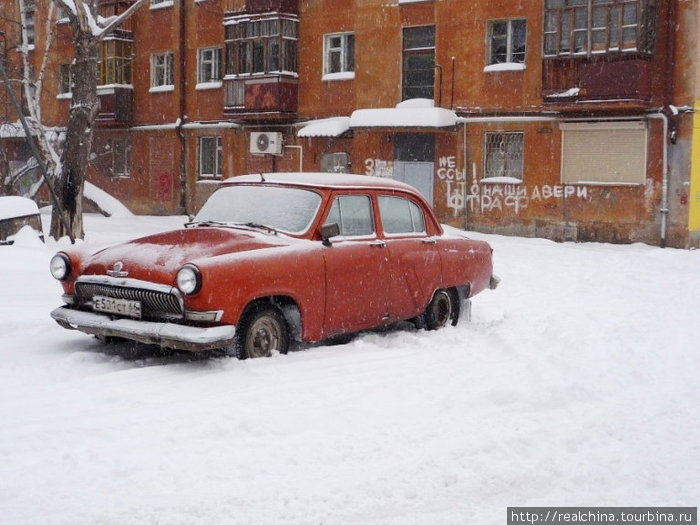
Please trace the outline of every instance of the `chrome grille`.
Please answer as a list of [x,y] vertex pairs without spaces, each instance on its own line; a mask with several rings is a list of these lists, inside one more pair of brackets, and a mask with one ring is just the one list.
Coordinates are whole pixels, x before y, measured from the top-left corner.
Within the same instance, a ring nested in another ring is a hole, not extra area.
[[140,301],[142,306],[142,314],[144,318],[165,318],[170,319],[183,317],[183,311],[179,297],[173,293],[132,287],[126,287],[89,282],[83,282],[77,281],[75,287],[76,295],[80,304],[92,302],[93,296],[100,295],[113,298]]

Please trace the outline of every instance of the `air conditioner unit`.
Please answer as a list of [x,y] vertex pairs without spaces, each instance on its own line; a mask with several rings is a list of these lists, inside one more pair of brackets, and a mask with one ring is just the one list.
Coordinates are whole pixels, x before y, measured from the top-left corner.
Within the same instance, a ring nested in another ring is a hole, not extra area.
[[283,145],[283,140],[282,133],[276,132],[252,132],[250,135],[250,152],[256,154],[271,154],[278,155],[282,153]]

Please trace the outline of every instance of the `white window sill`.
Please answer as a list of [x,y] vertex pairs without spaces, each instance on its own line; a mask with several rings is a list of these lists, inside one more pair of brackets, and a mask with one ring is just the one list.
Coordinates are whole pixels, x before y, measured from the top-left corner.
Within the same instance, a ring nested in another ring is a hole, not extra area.
[[519,63],[508,62],[502,63],[488,65],[484,67],[484,72],[491,72],[514,71],[523,71],[526,69],[526,65],[523,63]]
[[211,82],[197,83],[195,89],[198,90],[207,90],[218,89],[222,87],[223,83],[222,81],[215,81]]
[[498,177],[488,177],[484,178],[480,181],[481,183],[498,184],[522,184],[523,180],[515,177],[503,176]]
[[69,93],[60,93],[56,95],[56,98],[60,100],[71,99],[72,99],[72,92],[67,92]]
[[155,10],[172,7],[175,3],[173,1],[169,1],[167,2],[163,2],[156,4],[151,4],[149,8],[151,10]]
[[348,72],[344,72],[332,73],[324,74],[322,77],[322,81],[334,81],[347,80],[351,80],[355,78],[355,71],[350,71]]
[[170,92],[174,91],[174,86],[172,85],[164,85],[162,86],[154,86],[149,89],[149,93],[159,93]]

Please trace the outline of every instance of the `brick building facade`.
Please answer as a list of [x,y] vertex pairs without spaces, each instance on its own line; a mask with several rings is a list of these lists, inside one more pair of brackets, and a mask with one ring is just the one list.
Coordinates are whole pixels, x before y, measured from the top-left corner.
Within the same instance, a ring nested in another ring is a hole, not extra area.
[[[345,171],[398,178],[418,187],[432,203],[443,221],[478,231],[584,241],[641,242],[682,247],[700,244],[700,191],[693,112],[698,96],[698,3],[675,0],[570,0],[465,2],[452,0],[152,0],[104,42],[101,60],[100,113],[89,180],[122,200],[136,213],[193,213],[224,177],[260,171]],[[70,103],[70,27],[59,22],[56,27],[59,36],[44,98],[47,125],[61,124]],[[40,55],[41,16],[48,0],[34,0],[37,40],[32,59]],[[129,1],[101,1],[105,16],[124,9]]]

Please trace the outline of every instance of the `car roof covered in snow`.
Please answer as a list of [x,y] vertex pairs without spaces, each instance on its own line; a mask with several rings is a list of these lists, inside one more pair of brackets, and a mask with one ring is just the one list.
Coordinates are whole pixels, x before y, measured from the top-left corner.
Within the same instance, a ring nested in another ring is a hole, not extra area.
[[386,178],[372,176],[340,173],[302,172],[287,172],[283,173],[263,173],[242,175],[229,178],[224,181],[225,185],[243,183],[254,183],[267,182],[275,184],[282,184],[326,188],[368,188],[409,191],[414,194],[419,194],[415,188],[402,182]]

